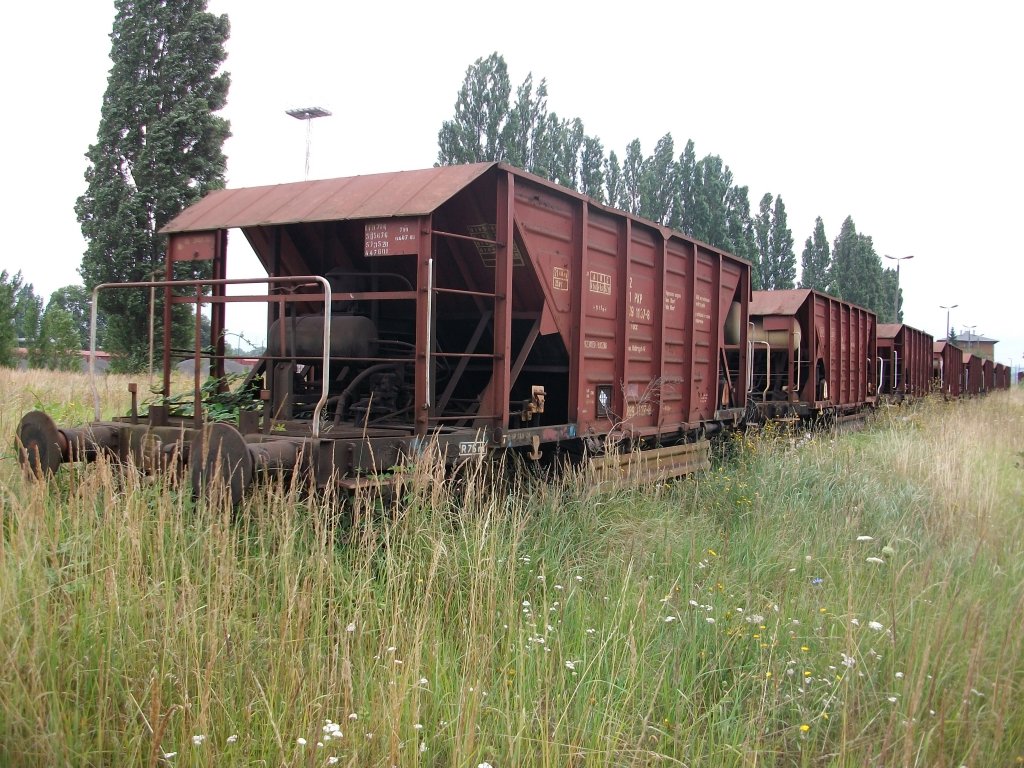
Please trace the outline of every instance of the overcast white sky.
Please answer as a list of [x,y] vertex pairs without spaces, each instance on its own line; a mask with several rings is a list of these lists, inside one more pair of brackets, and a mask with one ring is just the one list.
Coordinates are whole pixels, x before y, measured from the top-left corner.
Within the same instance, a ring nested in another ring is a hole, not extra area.
[[[227,144],[229,187],[299,181],[303,174],[306,128],[283,110],[316,105],[334,111],[313,124],[311,179],[427,167],[436,159],[438,128],[451,114],[466,68],[477,58],[498,50],[508,63],[514,87],[530,72],[549,81],[549,109],[583,121],[587,130],[620,154],[635,136],[648,154],[663,133],[672,132],[678,151],[692,137],[698,154],[719,153],[749,192],[754,208],[764,191],[784,196],[798,256],[819,214],[831,241],[848,214],[881,254],[916,257],[901,266],[906,322],[941,337],[947,316],[941,304],[953,304],[952,325],[998,339],[997,360],[1019,366],[1024,360],[1020,183],[1024,173],[1022,104],[1024,5],[1012,2],[647,2],[612,3],[350,2],[332,0],[209,0],[210,11],[229,14],[232,30],[226,67],[233,77],[227,110],[234,134]],[[109,34],[114,14],[113,0],[64,0],[55,4],[19,3],[6,10],[8,34],[0,54],[7,154],[1,201],[7,227],[0,269],[21,270],[43,298],[62,285],[80,282],[76,271],[84,246],[72,207],[84,188],[85,150],[94,139],[109,66]],[[259,275],[256,262],[235,257],[231,276]]]

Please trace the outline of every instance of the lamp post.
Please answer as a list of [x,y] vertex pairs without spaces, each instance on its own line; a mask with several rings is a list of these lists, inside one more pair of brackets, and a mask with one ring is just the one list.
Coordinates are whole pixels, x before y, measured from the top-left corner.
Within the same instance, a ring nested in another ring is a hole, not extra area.
[[974,326],[965,326],[968,331],[968,352],[970,355],[973,345],[973,339],[974,333],[973,333],[977,326],[973,325]]
[[950,321],[950,310],[958,307],[958,304],[951,305],[940,305],[940,309],[945,309],[947,314],[946,329],[946,340],[948,341],[950,334],[951,330]]
[[286,110],[286,114],[296,119],[301,120],[306,122],[306,140],[305,163],[305,173],[304,178],[308,180],[311,139],[311,123],[313,119],[330,116],[332,114],[330,111],[320,107],[308,107]]
[[893,322],[899,322],[899,304],[900,282],[899,276],[900,272],[900,261],[907,260],[914,258],[914,256],[910,255],[899,257],[885,255],[885,258],[896,261],[896,290],[894,293],[894,315]]

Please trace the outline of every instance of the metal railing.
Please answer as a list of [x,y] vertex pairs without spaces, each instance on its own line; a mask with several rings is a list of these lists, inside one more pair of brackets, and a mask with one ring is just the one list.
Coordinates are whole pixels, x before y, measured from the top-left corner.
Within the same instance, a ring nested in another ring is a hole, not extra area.
[[[328,398],[331,341],[330,312],[332,297],[330,284],[325,277],[314,275],[276,277],[145,281],[135,282],[103,283],[93,288],[91,312],[89,369],[90,385],[94,396],[95,420],[99,421],[101,417],[100,398],[95,379],[96,337],[98,301],[99,291],[109,289],[194,287],[263,284],[288,284],[297,287],[318,283],[323,287],[323,294],[309,297],[311,301],[322,299],[324,303],[324,317],[322,363],[323,369],[321,393],[312,416],[312,438],[319,438],[320,417]],[[195,414],[199,416],[201,407],[199,352],[202,340],[197,336],[196,340],[195,393]],[[202,303],[216,303],[224,297],[197,295],[195,299],[197,316]],[[253,295],[234,297],[240,299],[252,299],[269,303],[277,299],[268,293],[267,295]],[[163,333],[168,334],[171,329],[165,328]]]

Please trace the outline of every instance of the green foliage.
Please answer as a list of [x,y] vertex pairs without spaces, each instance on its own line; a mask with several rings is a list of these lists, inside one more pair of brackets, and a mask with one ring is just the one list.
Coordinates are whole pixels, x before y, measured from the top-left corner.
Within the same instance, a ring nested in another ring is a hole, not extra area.
[[18,339],[15,327],[15,280],[20,278],[20,274],[12,276],[4,269],[0,274],[0,366],[12,367],[16,364],[15,351]]
[[[71,314],[77,335],[80,349],[89,349],[90,343],[91,301],[91,294],[81,285],[69,285],[58,289],[52,293],[47,306],[47,311],[52,306],[61,308]],[[105,326],[103,315],[99,314],[97,318],[97,348],[103,348],[103,333]]]
[[[238,423],[239,411],[251,409],[259,402],[259,384],[254,380],[249,382],[249,386],[239,386],[232,392],[231,385],[245,380],[246,374],[236,373],[219,377],[209,377],[201,384],[200,391],[204,421]],[[158,392],[153,393],[158,395],[156,402],[169,406],[169,413],[174,416],[191,417],[195,412],[193,391],[187,391],[164,397]]]
[[79,330],[72,314],[51,300],[43,314],[37,339],[29,349],[28,358],[30,367],[67,371],[81,370],[81,363]]
[[814,230],[811,237],[807,238],[801,259],[801,287],[825,292],[829,291],[829,281],[831,269],[831,252],[821,217],[817,217]]
[[[883,271],[881,260],[875,251],[871,237],[857,233],[852,217],[847,217],[834,243],[830,275],[831,292],[841,298],[871,310],[882,318],[889,318],[892,313],[891,297],[887,296],[883,286]],[[886,308],[886,298],[891,302]]]
[[[87,151],[86,193],[77,200],[76,210],[87,245],[80,269],[87,291],[99,283],[148,280],[163,268],[166,238],[157,233],[172,217],[210,191],[223,186],[226,161],[221,147],[229,134],[228,122],[214,114],[225,106],[230,79],[220,69],[226,55],[224,45],[229,32],[228,18],[207,13],[205,0],[118,0],[112,34],[111,67],[96,142]],[[138,330],[147,326],[149,291],[106,291],[100,296],[101,309],[107,316],[106,348],[116,355],[115,367],[140,369],[147,357],[147,338]],[[174,343],[181,344],[189,339],[188,308],[174,314]],[[192,262],[177,267],[176,278],[207,277],[208,262]],[[157,317],[162,317],[162,295],[158,295]]]
[[601,185],[604,179],[603,147],[598,139],[586,135],[582,121],[578,118],[565,119],[547,110],[547,83],[543,78],[535,89],[531,72],[516,90],[515,103],[511,101],[512,90],[505,59],[496,52],[485,58],[477,59],[468,69],[456,100],[454,118],[443,123],[438,135],[438,165],[503,161],[573,189],[584,191],[601,200]]

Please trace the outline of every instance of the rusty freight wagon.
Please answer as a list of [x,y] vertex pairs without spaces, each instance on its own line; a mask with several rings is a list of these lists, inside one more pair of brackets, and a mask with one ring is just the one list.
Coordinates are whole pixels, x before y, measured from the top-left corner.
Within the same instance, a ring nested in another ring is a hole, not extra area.
[[878,376],[878,392],[880,397],[896,402],[925,396],[929,393],[932,374],[932,358],[934,341],[931,335],[905,324],[879,324],[877,332]]
[[[189,466],[197,487],[213,472],[231,480],[236,497],[262,476],[261,469],[303,469],[322,487],[334,482],[350,489],[373,481],[372,475],[434,444],[449,464],[498,451],[518,450],[539,461],[561,454],[593,457],[614,471],[639,449],[648,474],[668,478],[707,464],[704,434],[741,419],[746,408],[747,322],[751,266],[744,260],[504,164],[485,163],[213,192],[168,223],[167,280],[159,286],[174,302],[211,304],[214,375],[223,373],[224,306],[244,297],[228,294],[228,230],[240,230],[269,275],[269,291],[249,298],[268,303],[267,349],[248,381],[261,397],[235,423],[204,426],[201,402],[189,416],[177,416],[169,406],[150,407],[148,417],[95,424],[79,430],[59,430],[41,413],[27,415],[19,432],[27,461],[45,469],[107,451],[123,458],[136,446],[150,445],[147,457]],[[199,295],[196,285],[170,281],[175,260],[211,259],[210,295]],[[173,350],[164,346],[164,394],[169,393]]]
[[751,376],[750,397],[762,417],[840,417],[853,414],[875,403],[877,395],[876,315],[868,310],[828,295],[808,289],[753,292],[750,309]]
[[981,358],[975,355],[964,353],[962,370],[963,378],[961,388],[962,393],[966,395],[980,395],[983,391],[983,362]]
[[936,390],[942,392],[946,398],[957,398],[961,395],[963,381],[964,359],[963,350],[947,341],[936,341],[933,346],[933,385]]
[[993,360],[984,357],[982,364],[982,393],[986,394],[992,391],[995,387],[995,364]]

